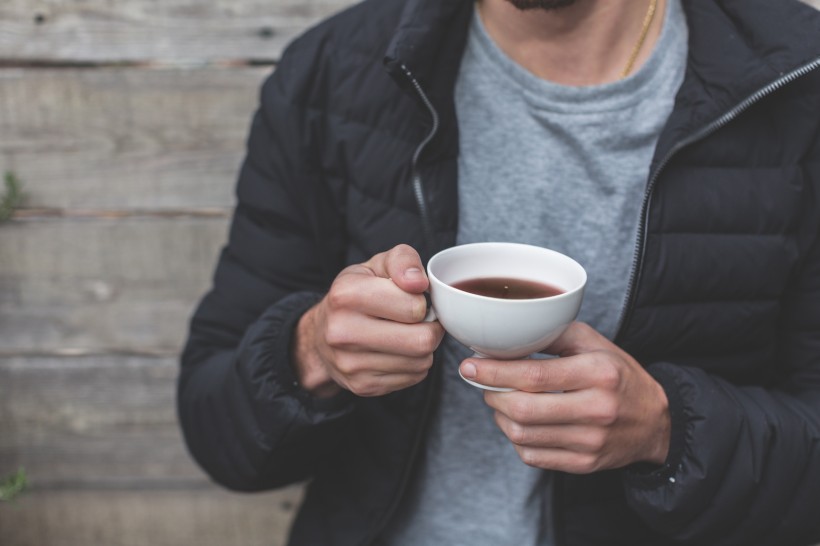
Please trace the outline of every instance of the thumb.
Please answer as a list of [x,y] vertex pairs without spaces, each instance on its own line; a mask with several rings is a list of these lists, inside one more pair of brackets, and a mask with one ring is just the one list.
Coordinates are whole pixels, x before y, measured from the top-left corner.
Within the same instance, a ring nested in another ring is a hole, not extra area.
[[402,244],[395,247],[388,251],[377,256],[371,266],[377,275],[389,278],[400,288],[406,292],[419,294],[427,290],[429,283],[420,257],[417,251],[411,246]]

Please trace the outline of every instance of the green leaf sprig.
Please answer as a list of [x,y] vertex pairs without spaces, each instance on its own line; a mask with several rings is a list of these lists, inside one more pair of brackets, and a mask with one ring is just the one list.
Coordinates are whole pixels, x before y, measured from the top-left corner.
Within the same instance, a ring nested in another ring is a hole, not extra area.
[[21,204],[23,198],[22,185],[16,176],[11,172],[6,172],[4,177],[5,191],[0,198],[0,222],[8,221],[11,218],[15,208]]
[[28,480],[24,468],[20,468],[17,472],[0,482],[0,501],[10,501],[25,490],[28,484]]

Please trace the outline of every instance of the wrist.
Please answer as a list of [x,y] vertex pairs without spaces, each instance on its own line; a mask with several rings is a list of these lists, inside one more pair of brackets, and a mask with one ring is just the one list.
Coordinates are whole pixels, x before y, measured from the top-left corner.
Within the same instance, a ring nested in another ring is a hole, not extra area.
[[659,383],[655,382],[656,392],[655,401],[656,399],[655,424],[656,422],[651,440],[649,443],[652,447],[648,461],[658,465],[662,465],[666,462],[669,453],[671,437],[671,419],[668,398],[663,388]]
[[316,323],[317,308],[321,303],[311,308],[300,318],[294,331],[293,350],[293,359],[296,376],[301,387],[312,395],[321,398],[330,397],[338,393],[341,389],[330,375],[327,368],[317,350]]

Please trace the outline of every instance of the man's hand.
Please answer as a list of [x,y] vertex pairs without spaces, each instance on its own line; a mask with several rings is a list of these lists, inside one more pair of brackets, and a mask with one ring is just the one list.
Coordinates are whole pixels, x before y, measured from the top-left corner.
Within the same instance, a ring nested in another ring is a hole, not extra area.
[[668,409],[668,400],[661,386],[629,355],[586,324],[576,322],[545,352],[556,354],[559,358],[540,360],[502,361],[487,359],[466,359],[461,366],[461,372],[468,378],[489,386],[510,387],[519,390],[511,392],[485,391],[485,402],[494,409],[497,424],[514,445],[521,459],[530,466],[583,474],[605,469],[618,468],[639,461],[663,464],[668,453],[671,424]]
[[417,252],[410,246],[401,245],[375,256],[367,262],[347,267],[335,279],[327,295],[304,315],[297,326],[294,352],[298,376],[302,387],[318,396],[331,396],[343,388],[361,396],[377,396],[411,386],[425,378],[432,364],[434,351],[445,333],[439,322],[421,322],[426,314],[426,301],[423,295],[429,284]]

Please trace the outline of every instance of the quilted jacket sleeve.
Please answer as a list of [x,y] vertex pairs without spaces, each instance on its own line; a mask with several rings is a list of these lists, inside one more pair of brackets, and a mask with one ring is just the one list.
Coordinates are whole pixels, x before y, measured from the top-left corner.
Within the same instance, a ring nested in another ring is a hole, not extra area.
[[[650,474],[629,473],[626,479],[628,502],[644,521],[665,535],[687,544],[756,545],[817,544],[820,540],[820,371],[820,240],[816,236],[800,274],[783,303],[779,353],[775,356],[778,381],[772,388],[734,385],[699,369],[658,362],[648,369],[664,387],[670,399],[673,428],[671,451],[666,466]],[[817,233],[817,219],[815,215],[812,229]]]
[[310,139],[309,120],[300,104],[315,70],[308,52],[298,50],[287,53],[272,77],[263,86],[260,107],[253,120],[246,156],[237,185],[237,203],[226,248],[221,253],[210,292],[202,300],[191,321],[189,338],[181,359],[181,371],[178,382],[178,413],[186,442],[193,457],[216,482],[236,490],[259,490],[287,484],[310,476],[321,454],[331,452],[352,405],[344,395],[328,400],[314,399],[298,386],[290,359],[291,334],[300,316],[321,297],[331,278],[324,238],[317,232],[314,202],[316,184],[309,159]]

